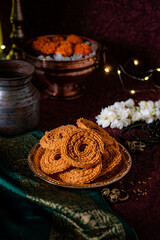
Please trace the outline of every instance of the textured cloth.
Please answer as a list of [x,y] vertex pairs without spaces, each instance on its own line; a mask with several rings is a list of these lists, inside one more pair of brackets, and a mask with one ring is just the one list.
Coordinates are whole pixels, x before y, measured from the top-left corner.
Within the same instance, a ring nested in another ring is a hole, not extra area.
[[27,161],[28,154],[31,149],[43,135],[43,133],[39,131],[34,131],[34,132],[10,138],[0,137],[0,151],[1,155],[0,168],[0,184],[1,210],[0,239],[5,239],[16,240],[20,239],[25,240],[36,240],[57,239],[61,240],[68,239],[111,239],[115,240],[122,239],[127,239],[131,240],[137,239],[135,232],[130,226],[111,209],[98,190],[79,190],[60,188],[47,183],[34,176],[28,166]]

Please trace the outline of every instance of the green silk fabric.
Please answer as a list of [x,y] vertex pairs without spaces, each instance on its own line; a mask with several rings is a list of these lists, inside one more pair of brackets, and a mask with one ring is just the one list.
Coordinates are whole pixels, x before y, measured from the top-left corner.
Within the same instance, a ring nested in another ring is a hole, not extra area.
[[8,138],[0,137],[0,196],[1,200],[0,211],[0,239],[8,240],[50,240],[54,239],[63,240],[75,240],[87,239],[98,240],[102,239],[117,240],[125,240],[123,239],[133,240],[137,239],[135,231],[119,216],[111,209],[109,205],[103,197],[98,189],[87,190],[69,189],[55,186],[43,181],[35,176],[29,168],[27,161],[29,152],[32,148],[39,140],[44,135],[39,130],[22,135]]

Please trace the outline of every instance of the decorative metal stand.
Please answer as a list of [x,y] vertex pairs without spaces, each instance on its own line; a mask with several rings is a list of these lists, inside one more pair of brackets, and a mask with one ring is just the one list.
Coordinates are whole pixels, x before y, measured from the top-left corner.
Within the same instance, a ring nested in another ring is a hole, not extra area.
[[22,11],[21,8],[21,4],[20,0],[12,0],[12,7],[11,12],[10,21],[12,25],[12,31],[10,37],[12,44],[11,48],[7,56],[6,57],[7,60],[12,59],[21,59],[21,46],[24,38],[24,34],[22,29],[23,17]]

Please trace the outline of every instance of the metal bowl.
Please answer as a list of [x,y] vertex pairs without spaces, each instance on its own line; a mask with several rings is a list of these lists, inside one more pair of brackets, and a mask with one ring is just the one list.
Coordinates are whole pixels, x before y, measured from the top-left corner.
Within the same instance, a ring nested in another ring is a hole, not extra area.
[[[100,58],[101,46],[99,43],[91,39],[85,37],[81,37],[83,40],[97,45],[97,50],[94,56],[82,58],[77,60],[61,61],[41,59],[38,58],[38,54],[32,47],[32,42],[38,38],[34,38],[26,42],[23,47],[23,51],[22,55],[23,59],[29,62],[35,66],[35,71],[36,77],[44,83],[45,82],[44,93],[53,98],[58,99],[65,99],[63,100],[73,99],[79,97],[82,93],[84,89],[82,83],[83,81],[87,80],[87,76],[91,73],[98,67]],[[48,35],[46,37],[50,38],[56,35]],[[66,35],[60,35],[65,36]]]

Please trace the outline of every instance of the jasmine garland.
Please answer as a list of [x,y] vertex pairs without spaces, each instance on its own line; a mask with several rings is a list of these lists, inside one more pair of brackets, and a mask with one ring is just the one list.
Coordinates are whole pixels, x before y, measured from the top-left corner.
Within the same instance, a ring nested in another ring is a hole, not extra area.
[[138,121],[145,121],[146,123],[150,123],[152,122],[160,119],[160,100],[154,102],[149,100],[150,101],[140,101],[136,107],[134,100],[130,98],[126,101],[116,102],[114,104],[104,108],[103,107],[99,115],[95,117],[96,119],[97,124],[102,126],[104,128],[108,127],[121,129]]

